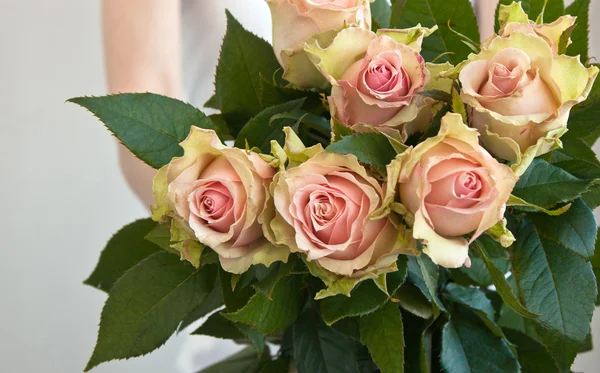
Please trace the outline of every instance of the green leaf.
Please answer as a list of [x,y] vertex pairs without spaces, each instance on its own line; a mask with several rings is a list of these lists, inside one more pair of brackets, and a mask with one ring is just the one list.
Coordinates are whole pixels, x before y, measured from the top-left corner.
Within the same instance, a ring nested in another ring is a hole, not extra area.
[[300,276],[293,276],[281,281],[275,288],[272,295],[272,300],[260,293],[256,293],[250,300],[247,305],[235,312],[224,314],[224,317],[232,321],[246,324],[264,333],[271,333],[285,329],[293,323],[299,315],[303,302],[304,297],[300,291]]
[[454,64],[458,64],[467,58],[471,52],[470,48],[463,43],[461,38],[448,27],[450,21],[451,28],[475,41],[480,40],[475,14],[469,0],[448,0],[444,1],[424,0],[397,0],[392,8],[391,26],[398,29],[409,28],[419,23],[425,27],[439,26],[439,30],[428,37],[424,39],[421,53],[426,61],[431,61],[442,53],[449,52],[453,53],[440,58],[442,62],[448,60]]
[[596,183],[592,184],[586,193],[581,196],[583,197],[581,197],[588,206],[593,209],[597,208],[600,204],[600,183],[596,182]]
[[433,137],[438,135],[441,125],[441,120],[447,113],[451,111],[451,106],[447,105],[442,107],[422,134],[421,134],[419,142],[422,142],[428,138]]
[[217,130],[216,126],[201,111],[186,103],[172,98],[150,93],[125,93],[100,97],[83,97],[73,98],[68,101],[84,107],[94,114],[132,153],[152,167],[159,168],[170,162],[172,158],[183,155],[183,150],[179,145],[188,135],[192,126],[208,129]]
[[[538,17],[544,7],[544,3],[547,1],[543,17],[544,23],[551,23],[561,16],[565,14],[564,1],[562,0],[521,0],[521,5],[524,11],[529,15],[529,19],[535,21]],[[515,0],[500,0],[496,13],[496,30],[499,30],[498,19],[498,11],[500,5],[509,5]]]
[[466,306],[474,310],[480,311],[488,317],[488,319],[493,321],[495,318],[495,311],[490,300],[481,290],[477,288],[461,286],[454,283],[449,283],[445,289],[444,295],[446,299]]
[[144,238],[158,246],[164,250],[170,251],[174,249],[171,248],[171,234],[170,229],[168,226],[161,224],[157,224],[155,223],[154,227],[146,234]]
[[266,346],[265,334],[249,326],[244,324],[236,323],[236,327],[241,331],[250,342],[258,353],[260,354],[264,353]]
[[513,272],[516,279],[520,296],[527,308],[541,316],[535,321],[539,326],[537,330],[541,340],[553,354],[561,367],[570,367],[577,352],[577,346],[583,342],[589,332],[597,291],[596,283],[591,265],[578,255],[560,246],[553,241],[539,234],[536,228],[527,218],[523,218],[516,235],[517,239],[513,251]]
[[531,20],[536,20],[540,15],[543,10],[543,23],[550,23],[556,20],[561,16],[565,14],[564,0],[529,0],[529,9],[528,13]]
[[595,218],[593,212],[581,199],[577,199],[572,204],[569,210],[565,213],[557,217],[550,217],[543,214],[530,214],[529,218],[534,225],[539,234],[544,236],[582,256],[584,259],[590,259],[594,254],[597,228]]
[[294,359],[297,365],[298,373],[359,373],[356,358],[356,351],[357,347],[356,343],[325,324],[323,320],[313,310],[308,310],[299,318],[293,326],[293,341],[294,349],[293,353]]
[[264,363],[259,373],[288,373],[290,370],[290,362],[288,357],[284,356],[280,356],[278,359],[270,361]]
[[547,215],[552,216],[559,216],[565,213],[571,206],[571,204],[567,204],[559,207],[555,209],[546,209],[542,207],[532,204],[520,198],[510,194],[509,200],[507,202],[507,207],[513,207],[521,211],[532,212],[541,212]]
[[[594,151],[585,141],[581,139],[575,131],[570,129],[565,135],[560,138],[563,144],[563,148],[552,152],[552,163],[555,164],[558,162],[572,160],[579,160],[594,164],[596,169],[597,169],[600,164]],[[588,131],[584,136],[584,137],[589,135]],[[577,176],[579,175],[575,174],[573,175]]]
[[503,247],[496,241],[490,236],[486,235],[482,235],[475,240],[479,246],[485,253],[488,258],[493,259],[508,259],[509,253],[507,249]]
[[397,154],[385,135],[372,133],[358,133],[346,136],[328,146],[325,150],[333,153],[350,154],[355,155],[360,162],[376,167],[380,170],[385,171],[387,165],[394,159]]
[[140,356],[148,353],[164,344],[177,328],[182,319],[204,301],[214,286],[216,275],[216,266],[207,266],[197,269],[185,262],[181,262],[177,256],[161,251],[150,256],[128,271],[113,286],[102,312],[98,340],[92,356],[85,370],[88,371],[103,362]]
[[286,263],[282,262],[278,262],[274,263],[268,268],[263,265],[257,265],[257,272],[260,267],[264,268],[269,271],[264,277],[260,278],[258,282],[253,285],[254,288],[268,298],[271,299],[276,285],[283,279],[289,276],[292,272],[296,263],[296,256],[291,255]]
[[360,342],[360,334],[359,317],[348,317],[341,320],[330,326],[338,332],[351,339],[355,341]]
[[502,329],[510,342],[517,346],[517,351],[522,373],[561,373],[554,363],[554,360],[544,346],[534,339],[527,335],[518,331],[509,329]]
[[587,62],[589,47],[589,18],[590,0],[575,0],[571,5],[566,8],[566,13],[577,17],[577,24],[571,35],[572,44],[567,49],[567,54],[573,56],[580,55],[583,63]]
[[219,266],[219,279],[221,286],[222,296],[228,312],[234,312],[244,307],[255,293],[253,288],[249,286],[237,286],[234,291],[231,286],[232,282],[232,274],[225,271]]
[[219,278],[217,276],[216,282],[211,292],[203,302],[194,310],[184,317],[179,327],[178,332],[180,332],[185,329],[193,323],[198,320],[215,310],[223,306],[224,304],[223,298],[221,290]]
[[244,334],[236,327],[235,323],[223,317],[220,312],[215,312],[197,329],[191,334],[196,335],[204,335],[224,339],[244,339]]
[[214,94],[204,103],[204,107],[213,109],[217,110],[221,110],[221,104],[217,95],[215,94]]
[[[441,311],[446,311],[444,306],[437,294],[438,289],[439,271],[438,266],[433,263],[429,257],[423,256],[417,256],[416,260],[421,270],[422,278],[428,290],[430,295],[434,302]],[[435,315],[435,308],[434,313]]]
[[480,247],[476,245],[477,250],[489,271],[497,291],[500,296],[506,305],[522,316],[528,318],[537,318],[538,315],[529,311],[519,300],[515,295],[507,281],[503,272],[499,270]]
[[[460,277],[466,276],[469,282],[468,285],[474,285],[487,287],[488,286],[493,285],[494,281],[483,259],[479,257],[471,257],[471,267],[468,268],[463,266],[457,270],[452,270],[453,277],[457,277],[460,272]],[[506,259],[490,259],[491,263],[502,273],[507,273],[510,269],[510,262]]]
[[84,283],[108,293],[111,289],[116,281],[128,270],[133,267],[141,261],[157,251],[161,251],[161,247],[143,238],[158,225],[149,218],[135,221],[119,230],[108,242],[101,254],[97,266],[89,277]]
[[452,111],[461,115],[462,119],[464,123],[468,123],[467,114],[464,102],[463,102],[457,89],[453,88],[452,91],[451,98],[452,96]]
[[469,313],[454,312],[449,322],[444,326],[442,334],[442,343],[441,364],[448,373],[462,373],[466,372],[477,373],[520,373],[519,363],[504,340],[490,333],[486,326]]
[[[431,262],[429,258],[419,260],[415,257],[408,257],[408,277],[409,281],[419,288],[423,294],[433,305],[433,312],[435,317],[439,316],[440,309],[444,309],[443,303],[439,298],[437,294],[437,283],[439,274],[437,266]],[[425,266],[424,270],[421,266]],[[427,281],[425,281],[425,277],[427,277]]]
[[586,191],[591,182],[579,179],[563,170],[539,158],[535,158],[524,174],[520,178],[513,191],[514,195],[528,202],[546,208],[554,207],[557,203],[567,202],[576,198]]
[[335,142],[346,136],[352,135],[356,133],[356,132],[349,127],[340,122],[334,118],[333,117],[331,121],[332,123],[332,142]]
[[[590,162],[577,159],[572,159],[570,160],[566,160],[553,163],[553,165],[561,168],[571,174],[581,179],[587,180],[591,180],[600,179],[600,165]],[[582,146],[587,147],[587,145],[582,140],[578,139],[582,144]]]
[[220,362],[208,367],[197,373],[260,373],[265,363],[269,361],[269,354],[265,353],[262,357],[258,357],[254,349],[249,347],[241,351]]
[[568,124],[569,131],[564,135],[568,138],[579,138],[585,141],[589,146],[593,146],[600,134],[600,127],[597,123],[597,119],[600,114],[600,79],[596,79],[588,97],[584,102],[575,106],[572,110],[569,117]]
[[245,30],[239,22],[227,10],[227,30],[222,47],[215,80],[216,95],[223,115],[230,128],[232,135],[236,136],[245,123],[266,107],[261,101],[262,92],[261,76],[268,79],[272,77],[276,71],[281,68],[274,54],[272,46],[264,40]]
[[407,278],[408,272],[408,257],[404,255],[400,255],[396,261],[397,271],[388,273],[386,275],[386,280],[387,290],[389,295],[393,295],[405,282]]
[[[597,237],[596,242],[596,246],[594,255],[591,259],[591,263],[596,280],[597,284],[597,288],[600,289],[600,249],[597,247],[600,246],[600,237]],[[599,295],[596,301],[596,305],[600,305],[600,295]],[[600,230],[597,235],[600,236]]]
[[[468,268],[464,266],[458,269],[451,270],[453,278],[462,283],[466,283],[462,279],[465,274],[468,278],[467,284],[486,287],[493,284],[493,279],[484,261],[475,249],[471,251],[471,266]],[[510,263],[508,260],[508,253],[507,249],[503,247],[490,236],[486,235],[482,235],[475,241],[479,248],[485,251],[486,255],[497,269],[506,274],[510,269]]]
[[404,336],[402,316],[398,307],[394,302],[387,302],[386,304],[374,312],[361,317],[360,322],[360,333],[361,341],[368,349],[374,362],[376,363],[382,373],[404,373]]
[[379,28],[390,28],[391,9],[391,5],[389,0],[375,0],[371,5],[371,11],[373,20],[379,25]]
[[245,149],[247,145],[251,148],[256,147],[260,149],[263,153],[268,154],[271,149],[271,140],[275,140],[283,146],[285,139],[285,135],[282,129],[286,126],[292,126],[295,121],[287,119],[274,119],[276,115],[299,109],[303,106],[305,99],[301,99],[292,101],[276,106],[270,107],[262,111],[254,117],[241,129],[235,142],[235,146],[239,148]]
[[414,315],[423,319],[430,319],[433,315],[432,305],[418,288],[409,284],[404,284],[401,288],[397,290],[394,296],[400,306],[400,307]]
[[352,292],[350,297],[343,295],[338,295],[326,298],[318,302],[323,320],[329,325],[333,324],[342,319],[348,317],[361,316],[373,312],[387,302],[388,296],[381,291],[372,280],[367,280],[360,283]]

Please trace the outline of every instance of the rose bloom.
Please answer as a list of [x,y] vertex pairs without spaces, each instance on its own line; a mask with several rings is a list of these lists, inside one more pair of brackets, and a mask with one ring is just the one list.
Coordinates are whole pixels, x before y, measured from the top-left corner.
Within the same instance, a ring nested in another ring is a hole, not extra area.
[[332,85],[332,91],[329,101],[332,118],[356,130],[363,130],[365,125],[384,130],[393,129],[401,132],[403,138],[428,122],[430,116],[418,119],[420,112],[425,112],[426,102],[419,94],[430,81],[430,73],[420,53],[422,39],[435,30],[418,27],[406,30],[380,30],[376,33],[358,28],[348,28],[341,31],[326,48],[318,43],[309,46],[305,49],[315,64]]
[[570,109],[587,98],[598,72],[596,67],[585,68],[578,58],[564,55],[554,55],[550,45],[545,39],[535,34],[525,34],[521,32],[512,32],[508,37],[493,37],[486,47],[477,55],[471,54],[468,62],[460,72],[459,79],[462,85],[461,97],[468,106],[472,126],[480,130],[482,143],[494,156],[518,163],[528,148],[533,155],[544,154],[561,145],[559,137],[566,132]]
[[[514,2],[510,5],[506,5],[500,4],[499,15],[499,21],[501,28],[498,33],[499,36],[505,37],[509,36],[514,32],[520,32],[526,34],[536,35],[544,39],[550,47],[554,55],[558,55],[558,48],[562,34],[575,24],[576,18],[570,15],[565,15],[560,17],[550,24],[537,24],[536,22],[529,20],[528,16],[522,7],[520,2]],[[483,44],[485,48],[493,38],[491,38]],[[570,37],[566,45],[571,43]]]
[[[225,270],[235,273],[243,273],[253,263],[254,257],[258,252],[273,249],[272,245],[263,237],[262,228],[257,219],[264,209],[267,198],[268,186],[274,174],[275,170],[256,153],[247,153],[244,149],[228,148],[222,144],[214,131],[192,127],[189,136],[181,145],[184,149],[184,155],[174,160],[159,171],[154,184],[155,195],[164,191],[164,202],[176,220],[184,222],[199,242],[210,247],[219,254],[221,265]],[[162,202],[160,196],[157,200],[159,206]]]
[[309,88],[325,88],[327,83],[310,62],[303,51],[303,43],[316,36],[331,31],[336,32],[346,26],[352,25],[371,30],[370,0],[266,0],[271,11],[273,26],[273,44],[275,53],[284,70],[284,78],[300,87]]
[[298,166],[278,173],[272,187],[276,215],[270,223],[277,244],[287,245],[293,252],[305,252],[309,261],[316,261],[322,268],[339,275],[353,277],[362,277],[366,272],[379,270],[389,267],[395,263],[399,253],[412,250],[402,246],[398,231],[387,216],[374,221],[368,217],[382,204],[382,189],[377,180],[367,174],[366,170],[354,156],[329,153],[323,151]]
[[[437,264],[450,268],[456,268],[469,263],[468,250],[469,244],[503,218],[506,203],[518,178],[509,167],[498,162],[483,148],[479,145],[477,131],[466,126],[459,114],[448,113],[443,117],[439,134],[400,154],[388,168],[388,191],[395,192],[397,180],[399,189],[400,201],[414,215],[413,238],[422,240],[424,247],[423,251]],[[473,233],[469,242],[461,236]]]

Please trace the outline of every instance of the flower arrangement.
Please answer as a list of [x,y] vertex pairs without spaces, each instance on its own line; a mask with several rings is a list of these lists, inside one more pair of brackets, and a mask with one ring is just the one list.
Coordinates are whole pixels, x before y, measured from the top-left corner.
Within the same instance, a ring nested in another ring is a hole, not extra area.
[[480,45],[475,16],[468,0],[375,0],[267,0],[273,16],[273,46],[247,31],[228,13],[228,26],[215,79],[215,94],[206,105],[220,112],[209,116],[181,101],[149,93],[76,98],[69,100],[92,111],[120,141],[142,160],[157,169],[151,218],[128,224],[109,241],[87,283],[107,292],[97,344],[85,371],[104,362],[147,354],[199,319],[204,322],[192,333],[235,340],[249,347],[202,372],[324,373],[337,372],[506,372],[567,372],[579,352],[590,349],[590,323],[597,296],[596,272],[600,266],[600,256],[595,253],[597,227],[592,210],[600,205],[600,164],[590,147],[600,135],[596,120],[600,112],[600,87],[595,84],[599,69],[587,58],[589,0],[577,0],[565,9],[562,1],[501,1],[497,16],[497,33]]

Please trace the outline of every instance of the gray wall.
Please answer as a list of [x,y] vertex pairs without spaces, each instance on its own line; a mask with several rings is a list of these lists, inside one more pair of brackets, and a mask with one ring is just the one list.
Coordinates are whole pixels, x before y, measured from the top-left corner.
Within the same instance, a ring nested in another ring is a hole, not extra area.
[[[99,313],[105,298],[104,294],[80,283],[90,273],[107,238],[124,224],[147,215],[145,208],[137,201],[124,183],[117,165],[115,141],[93,117],[79,108],[63,102],[70,97],[104,92],[98,0],[34,0],[26,1],[0,0],[0,7],[0,226],[0,372],[38,372],[59,373],[81,372],[95,342]],[[197,364],[207,363],[230,351],[230,345],[180,335],[161,349],[146,357],[124,362],[113,362],[97,368],[96,372],[189,373]],[[600,365],[600,359],[595,352],[579,357],[576,371],[595,373]],[[595,18],[600,20],[600,4],[593,0]],[[595,39],[594,53],[600,56],[600,40]],[[242,18],[251,19],[253,13],[243,12]],[[597,317],[595,331],[600,332],[600,321]],[[228,0],[232,4],[250,0]],[[592,24],[592,30],[600,30],[597,24]],[[595,334],[596,340],[600,342],[600,333]]]

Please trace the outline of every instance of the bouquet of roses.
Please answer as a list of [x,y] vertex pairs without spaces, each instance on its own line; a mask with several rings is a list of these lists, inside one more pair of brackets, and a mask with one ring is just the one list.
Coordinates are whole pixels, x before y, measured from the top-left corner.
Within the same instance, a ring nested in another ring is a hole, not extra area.
[[148,93],[76,98],[71,101],[92,111],[134,155],[159,170],[153,185],[155,200],[151,218],[128,224],[109,241],[87,283],[110,294],[102,313],[97,344],[86,371],[105,361],[141,356],[161,346],[171,335],[202,319],[194,333],[234,340],[248,348],[203,372],[325,373],[338,372],[545,372],[568,372],[578,352],[591,349],[590,323],[597,295],[595,272],[600,266],[600,256],[594,256],[597,228],[592,209],[600,205],[600,164],[590,147],[600,135],[600,86],[594,84],[599,70],[588,59],[588,0],[577,0],[565,9],[562,0],[501,1],[497,14],[497,33],[480,45],[476,20],[469,0],[267,0],[273,16],[273,47],[247,31],[228,12],[228,26],[215,79],[216,93],[206,105],[221,112],[210,116],[178,100]]

